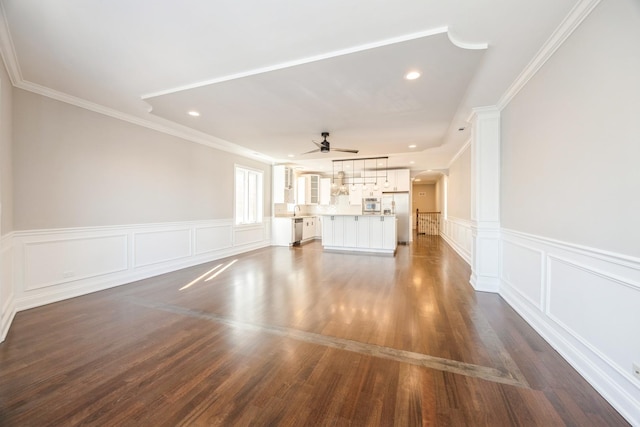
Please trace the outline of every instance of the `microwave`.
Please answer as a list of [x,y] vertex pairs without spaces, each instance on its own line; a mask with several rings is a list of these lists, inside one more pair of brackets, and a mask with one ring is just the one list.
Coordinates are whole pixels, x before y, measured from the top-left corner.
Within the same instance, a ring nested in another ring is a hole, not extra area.
[[380,214],[381,212],[381,199],[379,198],[364,198],[362,203],[363,209],[363,214]]

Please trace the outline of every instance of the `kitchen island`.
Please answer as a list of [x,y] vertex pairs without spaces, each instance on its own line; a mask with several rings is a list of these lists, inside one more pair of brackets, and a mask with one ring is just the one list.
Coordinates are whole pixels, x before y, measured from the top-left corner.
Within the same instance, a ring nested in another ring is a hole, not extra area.
[[322,243],[324,250],[331,251],[359,252],[394,255],[397,247],[397,219],[395,215],[378,215],[328,214],[322,216]]

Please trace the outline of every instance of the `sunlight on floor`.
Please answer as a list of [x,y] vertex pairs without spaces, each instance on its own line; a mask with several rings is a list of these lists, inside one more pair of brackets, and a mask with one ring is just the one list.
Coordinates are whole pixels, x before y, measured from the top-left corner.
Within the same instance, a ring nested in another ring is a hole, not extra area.
[[213,273],[211,276],[204,280],[206,282],[211,280],[214,278],[239,260],[235,259],[225,266],[223,267],[224,264],[220,264],[216,266],[184,286],[179,289],[181,291],[186,289],[197,283],[207,276]]

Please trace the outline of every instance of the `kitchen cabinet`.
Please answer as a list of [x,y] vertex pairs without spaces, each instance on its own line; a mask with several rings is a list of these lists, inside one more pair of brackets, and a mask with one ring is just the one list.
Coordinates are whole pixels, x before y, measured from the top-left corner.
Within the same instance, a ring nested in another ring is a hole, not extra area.
[[363,200],[362,191],[362,186],[358,184],[354,190],[353,186],[349,186],[349,204],[352,205],[362,205],[362,198]]
[[322,237],[322,217],[318,216],[317,218],[316,216],[316,223],[315,238],[317,239],[321,239]]
[[395,170],[386,170],[387,177],[387,181],[390,183],[388,187],[381,186],[384,192],[409,192],[411,187],[410,173],[410,169],[399,169]]
[[277,165],[273,167],[273,203],[295,203],[294,190],[294,179],[293,170],[291,167],[284,165]]
[[295,236],[293,219],[290,217],[274,217],[272,220],[272,229],[271,233],[272,237],[272,245],[277,246],[291,246],[294,242],[294,236]]
[[322,217],[322,242],[323,246],[344,246],[344,217],[340,215],[332,215]]
[[350,216],[348,217],[342,217],[343,221],[349,225],[344,228],[343,237],[344,235],[343,245],[349,247],[356,247],[357,245],[358,230],[356,226],[358,220],[358,216]]
[[359,248],[366,248],[370,247],[371,240],[370,237],[370,227],[371,219],[375,219],[372,217],[359,216],[361,217],[356,217],[356,225],[357,239],[356,246]]
[[[382,171],[371,170],[369,171],[363,171],[363,186],[361,186],[361,198],[378,198],[382,196],[382,189],[385,179]],[[373,189],[377,185],[378,189]]]
[[331,202],[331,178],[320,178],[320,186],[319,205],[329,205]]
[[315,238],[316,232],[316,225],[315,225],[317,217],[304,217],[303,221],[303,229],[302,240],[305,241]]
[[380,253],[394,255],[397,245],[397,221],[395,215],[327,215],[322,217],[323,224],[322,231],[322,244],[325,249],[330,250]]
[[315,216],[301,216],[296,217],[274,217],[272,221],[272,244],[275,246],[289,246],[293,244],[295,240],[295,220],[303,219],[302,236],[301,243],[315,239],[318,236],[322,236],[322,231],[318,232],[317,229],[319,221],[319,218]]
[[298,177],[297,200],[297,204],[302,205],[316,205],[319,203],[320,189],[320,175],[303,175]]

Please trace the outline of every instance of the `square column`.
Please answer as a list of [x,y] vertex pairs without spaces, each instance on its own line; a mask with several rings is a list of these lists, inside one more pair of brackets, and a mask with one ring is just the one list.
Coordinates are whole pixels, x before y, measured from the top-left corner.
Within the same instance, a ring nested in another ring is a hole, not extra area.
[[471,146],[471,200],[472,244],[472,271],[470,282],[476,291],[499,292],[500,258],[500,147],[500,111],[495,107],[474,108],[470,121],[473,128]]

